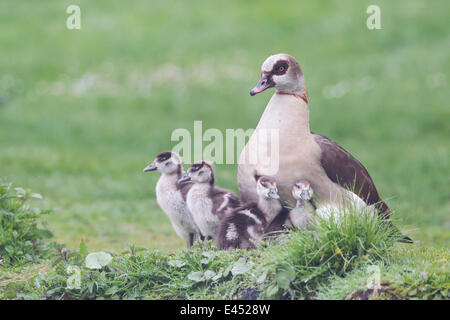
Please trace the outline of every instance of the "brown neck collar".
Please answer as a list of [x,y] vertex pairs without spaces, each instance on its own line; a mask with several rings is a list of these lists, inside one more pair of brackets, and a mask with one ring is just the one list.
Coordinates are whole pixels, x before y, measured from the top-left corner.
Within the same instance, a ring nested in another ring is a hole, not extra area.
[[277,91],[276,93],[278,94],[285,95],[291,95],[301,99],[307,103],[308,103],[308,96],[306,91],[302,92],[304,93],[299,94],[295,93],[291,93],[281,92]]

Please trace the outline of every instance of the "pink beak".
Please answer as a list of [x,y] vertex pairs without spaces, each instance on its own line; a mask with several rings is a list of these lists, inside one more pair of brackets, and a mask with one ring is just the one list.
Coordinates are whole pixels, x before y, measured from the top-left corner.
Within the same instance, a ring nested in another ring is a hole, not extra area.
[[267,73],[263,73],[257,85],[250,91],[250,95],[253,96],[266,90],[267,89],[275,86],[275,84],[272,79],[271,74]]

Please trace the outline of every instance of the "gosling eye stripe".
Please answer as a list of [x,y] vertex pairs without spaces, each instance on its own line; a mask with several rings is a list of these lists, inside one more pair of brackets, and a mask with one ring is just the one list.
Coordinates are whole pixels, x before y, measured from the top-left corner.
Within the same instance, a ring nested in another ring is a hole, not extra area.
[[202,168],[202,164],[195,164],[191,166],[191,171],[195,172]]
[[171,158],[171,152],[164,152],[160,154],[156,157],[159,162],[165,161]]

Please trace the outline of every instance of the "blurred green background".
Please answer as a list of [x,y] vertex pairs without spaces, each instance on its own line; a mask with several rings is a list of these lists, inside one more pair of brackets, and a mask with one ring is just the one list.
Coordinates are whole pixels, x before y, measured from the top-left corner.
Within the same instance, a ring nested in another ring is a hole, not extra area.
[[[125,249],[129,243],[172,251],[182,249],[185,243],[174,234],[167,218],[156,204],[154,189],[158,174],[143,174],[142,170],[157,153],[172,148],[176,143],[170,141],[171,132],[177,128],[193,129],[193,120],[203,120],[203,128],[254,128],[272,92],[268,91],[255,97],[248,94],[259,78],[260,66],[267,56],[281,52],[290,53],[298,59],[304,71],[310,100],[312,130],[330,137],[348,150],[368,168],[382,196],[395,212],[396,224],[413,238],[430,246],[448,246],[450,242],[449,137],[450,26],[449,21],[450,4],[449,0],[417,1],[226,1],[50,1],[40,2],[3,0],[0,4],[0,177],[43,194],[45,199],[41,206],[57,208],[48,221],[58,240],[74,248],[83,238],[90,249]],[[236,190],[236,166],[216,165],[218,185]],[[381,9],[382,31],[366,29],[367,6],[377,3]],[[66,7],[77,3],[81,8],[81,30],[68,30]]]

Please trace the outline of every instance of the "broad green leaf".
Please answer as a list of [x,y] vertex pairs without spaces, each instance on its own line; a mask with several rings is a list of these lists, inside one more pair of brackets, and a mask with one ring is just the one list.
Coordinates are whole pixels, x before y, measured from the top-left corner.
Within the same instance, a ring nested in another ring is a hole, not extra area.
[[216,273],[210,270],[206,270],[208,271],[205,271],[204,276],[206,280],[209,280],[213,278],[216,274]]
[[89,253],[88,249],[83,239],[82,241],[81,239],[79,247],[79,251],[82,256],[86,257]]
[[43,230],[37,230],[35,233],[36,237],[40,239],[48,239],[53,237],[53,233],[49,230],[41,229]]
[[286,266],[286,267],[279,268],[276,272],[275,277],[275,279],[277,283],[279,288],[286,290],[290,287],[290,283],[295,279],[295,271],[290,267]]
[[211,279],[214,281],[216,281],[220,279],[220,277],[221,279],[223,275],[221,271],[220,271]]
[[266,292],[267,297],[274,297],[278,295],[279,289],[277,285],[275,284],[270,285],[267,289]]
[[104,252],[93,252],[95,253],[91,253],[86,257],[85,262],[86,267],[90,269],[100,269],[110,263],[113,257],[109,254]]
[[205,251],[207,252],[202,252],[202,254],[205,258],[204,257],[201,261],[202,264],[207,264],[209,263],[211,259],[215,257],[216,253],[211,251]]
[[106,296],[107,295],[113,295],[120,289],[116,286],[114,286],[109,288],[105,291]]
[[169,264],[170,265],[174,267],[180,268],[184,266],[186,264],[182,261],[178,260],[172,260],[168,262]]
[[241,274],[247,273],[250,269],[246,262],[244,258],[240,258],[237,262],[234,263],[232,269],[231,268],[231,273],[235,276]]
[[199,271],[195,272],[193,272],[188,275],[188,279],[189,279],[196,282],[201,282],[205,280],[205,278],[203,272]]
[[215,256],[216,254],[215,252],[211,251],[204,251],[206,252],[202,252],[202,254],[204,257],[211,258]]
[[266,279],[268,271],[266,270],[258,277],[257,282],[258,284],[262,284]]

